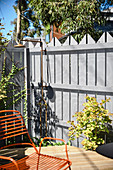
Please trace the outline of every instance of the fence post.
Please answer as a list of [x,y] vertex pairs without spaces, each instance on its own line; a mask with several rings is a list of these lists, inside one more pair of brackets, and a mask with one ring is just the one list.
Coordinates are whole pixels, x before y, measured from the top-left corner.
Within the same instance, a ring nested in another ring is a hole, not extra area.
[[29,131],[30,135],[31,133],[31,128],[30,124],[31,126],[30,117],[30,55],[29,48],[25,48],[24,55],[24,59],[25,73],[25,80],[27,91],[26,90],[27,98],[27,114],[28,122],[27,127]]

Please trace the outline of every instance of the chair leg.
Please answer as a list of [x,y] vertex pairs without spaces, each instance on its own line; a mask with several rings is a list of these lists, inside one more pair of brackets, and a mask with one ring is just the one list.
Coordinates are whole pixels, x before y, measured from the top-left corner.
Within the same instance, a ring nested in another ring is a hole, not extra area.
[[69,167],[69,170],[71,170],[71,167]]

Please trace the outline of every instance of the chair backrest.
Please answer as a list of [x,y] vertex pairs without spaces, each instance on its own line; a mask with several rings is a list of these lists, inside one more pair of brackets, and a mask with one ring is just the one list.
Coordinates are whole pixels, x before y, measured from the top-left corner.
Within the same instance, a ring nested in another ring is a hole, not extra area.
[[27,139],[31,144],[31,142],[30,137],[27,130],[25,125],[24,120],[20,112],[15,110],[3,110],[1,111],[0,112],[0,149],[3,148],[5,148],[9,146],[17,145],[19,143],[23,143],[21,142],[25,141],[25,135]]

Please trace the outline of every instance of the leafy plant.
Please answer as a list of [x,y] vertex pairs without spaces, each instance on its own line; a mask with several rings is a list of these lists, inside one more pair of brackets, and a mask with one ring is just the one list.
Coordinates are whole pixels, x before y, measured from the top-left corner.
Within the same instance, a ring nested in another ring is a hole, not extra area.
[[101,99],[101,103],[98,103],[96,99],[97,98],[87,96],[86,98],[87,100],[88,101],[83,104],[84,106],[84,108],[82,112],[76,112],[74,116],[72,117],[76,117],[77,123],[76,125],[74,122],[75,121],[68,121],[69,124],[70,122],[71,127],[69,127],[69,135],[70,139],[68,140],[75,140],[75,137],[79,138],[82,134],[84,137],[84,138],[82,142],[83,147],[87,150],[89,149],[94,150],[95,150],[98,145],[103,144],[104,144],[105,141],[104,140],[100,135],[102,132],[106,132],[109,133],[107,126],[108,123],[111,123],[111,120],[107,114],[108,112],[109,111],[104,108],[105,103],[110,101],[110,99],[102,100]]
[[[5,48],[7,45],[9,41],[3,34],[3,30],[6,29],[4,27],[4,23],[3,25],[0,18],[0,54],[1,56],[1,52],[5,50]],[[10,33],[8,33],[6,34],[10,36]],[[11,31],[10,30],[10,32],[11,32]]]
[[[64,145],[64,142],[56,142],[49,140],[44,140],[42,143],[42,147],[51,146],[60,146]],[[39,138],[33,137],[32,139],[36,146],[40,146],[39,145],[43,138]],[[70,145],[70,141],[66,143],[68,144],[66,145]]]
[[[27,121],[26,114],[27,107],[26,94],[26,88],[24,84],[24,88],[21,90],[19,87],[18,83],[16,83],[15,77],[19,75],[24,69],[23,67],[19,68],[15,65],[13,61],[9,61],[12,63],[12,68],[9,70],[7,69],[6,64],[6,58],[4,59],[3,68],[1,73],[0,88],[0,110],[7,109],[12,109],[12,106],[15,104],[19,103],[23,97],[24,101],[24,113],[26,121]],[[5,29],[3,24],[2,23],[0,19],[0,55],[1,55],[7,46],[7,45],[9,41],[6,37],[4,37],[3,33],[2,33],[4,29]],[[10,33],[8,33],[6,34],[10,36]],[[12,32],[11,30],[10,32]]]
[[[0,87],[0,110],[6,109],[10,109],[10,107],[11,107],[18,102],[23,98],[26,98],[26,90],[25,86],[23,90],[20,90],[18,85],[16,84],[15,80],[15,76],[20,72],[24,70],[24,68],[23,67],[19,68],[12,62],[12,66],[11,70],[7,73],[6,72],[6,68],[5,64],[6,58],[4,61],[3,69],[1,74]],[[26,111],[26,108],[25,109]]]

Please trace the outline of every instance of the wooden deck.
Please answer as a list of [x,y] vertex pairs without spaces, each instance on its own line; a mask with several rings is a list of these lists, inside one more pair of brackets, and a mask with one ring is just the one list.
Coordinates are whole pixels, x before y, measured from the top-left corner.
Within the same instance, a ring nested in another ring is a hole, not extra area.
[[[74,170],[113,170],[113,159],[108,158],[103,156],[99,154],[94,151],[86,151],[83,149],[72,146],[68,146],[68,150],[69,158],[72,162],[72,164],[71,169]],[[21,158],[26,155],[28,155],[34,152],[34,149],[32,148],[18,148],[14,149],[4,149],[4,151],[0,151],[0,155],[8,156],[8,153],[12,154],[16,159],[16,156]],[[41,152],[42,153],[43,153],[60,157],[65,158],[65,150],[64,146],[49,146],[47,147],[42,147]],[[3,164],[3,159],[2,162]]]
[[[68,146],[68,150],[69,158],[72,162],[72,164],[71,169],[74,170],[113,170],[113,159],[108,158],[103,156],[99,154],[94,151],[86,151],[83,149],[72,146]],[[49,146],[47,147],[42,147],[42,153],[49,154],[56,156],[65,157],[64,146]],[[27,154],[29,154],[33,152],[34,151],[30,148],[29,148],[24,152]]]

